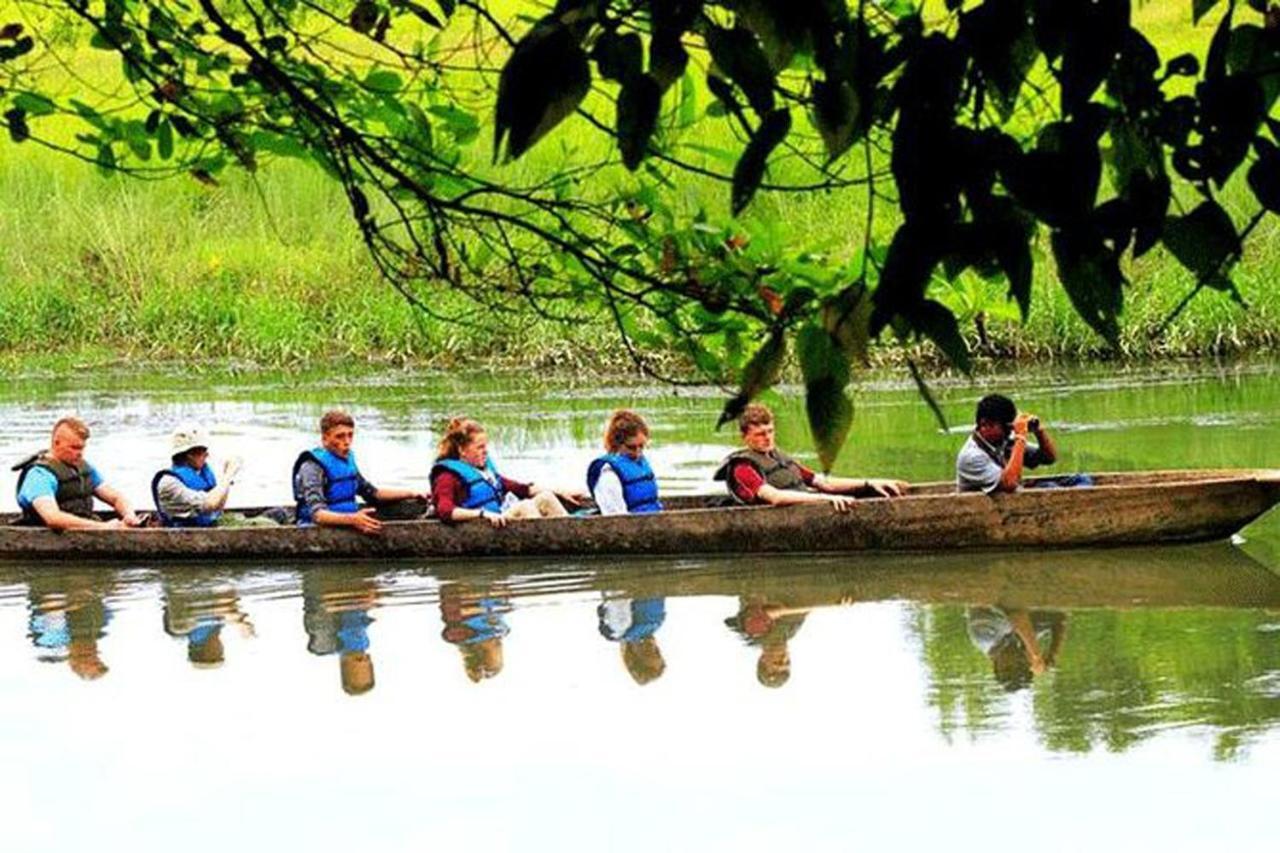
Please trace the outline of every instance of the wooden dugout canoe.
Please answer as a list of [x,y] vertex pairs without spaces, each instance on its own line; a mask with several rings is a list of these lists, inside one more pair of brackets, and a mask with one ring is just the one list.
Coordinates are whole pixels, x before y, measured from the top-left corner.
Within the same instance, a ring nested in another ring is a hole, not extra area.
[[859,500],[849,513],[818,505],[783,507],[724,507],[722,495],[670,498],[665,513],[643,515],[514,521],[499,531],[477,522],[449,526],[433,519],[387,523],[381,536],[365,536],[347,529],[304,527],[53,532],[45,529],[9,525],[13,515],[0,517],[0,559],[110,559],[369,559],[411,557],[486,557],[772,553],[838,553],[868,551],[948,551],[957,549],[1056,548],[1208,541],[1230,536],[1280,502],[1280,470],[1204,470],[1097,474],[1094,487],[1071,489],[1025,489],[1009,495],[956,494],[952,483],[918,484],[902,498]]

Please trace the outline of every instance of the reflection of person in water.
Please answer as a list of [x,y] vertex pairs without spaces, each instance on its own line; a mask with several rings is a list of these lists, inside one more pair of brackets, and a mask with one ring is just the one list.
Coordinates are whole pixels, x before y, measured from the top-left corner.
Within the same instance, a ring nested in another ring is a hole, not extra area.
[[1030,686],[1035,676],[1041,674],[1056,663],[1066,632],[1066,614],[1058,611],[1029,611],[1024,608],[998,607],[971,607],[966,614],[970,641],[990,659],[996,680],[1010,693]]
[[87,575],[49,576],[34,577],[29,586],[29,637],[39,651],[39,660],[51,662],[66,661],[70,669],[83,680],[97,680],[110,670],[100,657],[97,643],[105,634],[113,612],[105,602],[111,587],[110,581]]
[[342,572],[330,573],[314,570],[303,573],[304,624],[308,637],[308,651],[319,656],[338,654],[342,688],[348,695],[359,695],[369,692],[375,685],[373,664],[369,650],[370,643],[367,628],[374,621],[367,612],[377,604],[378,594],[374,581],[370,578],[353,577]]
[[440,590],[440,610],[445,626],[441,634],[444,640],[457,646],[461,654],[466,674],[473,683],[496,676],[504,666],[502,640],[510,631],[503,617],[513,609],[510,598],[490,588],[476,590],[463,583],[445,583]]
[[169,636],[187,641],[187,656],[190,663],[197,668],[211,668],[219,666],[224,662],[224,650],[221,634],[223,626],[228,623],[237,625],[244,637],[254,636],[252,624],[240,609],[238,595],[233,587],[223,582],[191,585],[172,582],[167,576],[163,583],[164,606],[163,617],[164,630]]
[[764,686],[774,688],[781,687],[789,680],[791,669],[788,642],[798,632],[811,608],[803,607],[791,607],[756,596],[740,598],[740,608],[737,614],[725,620],[725,624],[740,635],[748,645],[760,648],[760,655],[757,665],[757,679]]
[[660,677],[665,670],[665,662],[654,635],[665,619],[665,598],[632,599],[627,597],[604,600],[598,607],[599,631],[606,639],[619,643],[624,665],[637,684],[644,685]]

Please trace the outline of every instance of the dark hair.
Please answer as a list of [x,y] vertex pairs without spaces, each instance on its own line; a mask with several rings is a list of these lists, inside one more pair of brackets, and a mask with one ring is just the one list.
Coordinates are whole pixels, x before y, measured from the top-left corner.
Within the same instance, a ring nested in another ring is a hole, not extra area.
[[976,422],[988,421],[1001,424],[1010,424],[1017,418],[1017,409],[1013,401],[1003,395],[993,394],[981,399],[977,405],[976,416]]
[[648,426],[644,419],[636,412],[625,409],[621,409],[614,412],[607,423],[604,438],[605,450],[610,453],[617,453],[627,441],[641,434],[648,436],[649,432]]
[[322,435],[339,426],[346,426],[354,428],[354,420],[351,415],[344,411],[335,409],[327,412],[323,415],[320,421],[320,428]]
[[753,404],[747,405],[738,419],[740,433],[745,435],[749,429],[755,426],[769,425],[774,423],[774,417],[771,411],[762,404]]

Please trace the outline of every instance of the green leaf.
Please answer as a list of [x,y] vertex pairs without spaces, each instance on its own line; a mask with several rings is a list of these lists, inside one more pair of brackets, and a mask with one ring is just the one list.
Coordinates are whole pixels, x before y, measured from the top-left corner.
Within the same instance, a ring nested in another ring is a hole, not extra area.
[[648,75],[642,74],[632,78],[624,84],[619,94],[617,104],[617,136],[624,164],[630,170],[634,171],[640,164],[646,154],[649,141],[656,126],[661,103],[661,91],[656,81]]
[[1163,237],[1164,244],[1183,266],[1196,275],[1198,280],[1207,282],[1225,272],[1225,267],[1238,256],[1241,248],[1240,238],[1230,217],[1216,201],[1206,200],[1188,215],[1181,217],[1169,217],[1166,221]]
[[363,81],[363,86],[367,89],[376,93],[389,95],[398,93],[403,87],[402,78],[395,72],[389,70],[376,68],[370,70],[366,75]]
[[494,154],[496,160],[505,139],[507,159],[515,160],[576,109],[590,88],[591,75],[587,57],[570,29],[556,22],[547,22],[537,26],[518,42],[500,75],[496,111]]
[[853,408],[845,390],[850,380],[850,360],[839,344],[826,329],[811,322],[801,329],[797,337],[797,352],[806,388],[805,404],[810,429],[823,471],[829,472],[846,439],[852,423]]
[[749,402],[761,393],[776,384],[780,376],[785,361],[786,349],[786,342],[784,334],[781,329],[774,329],[764,343],[743,369],[741,388],[738,394],[727,402],[717,422],[717,429],[738,417]]
[[13,106],[23,110],[29,115],[38,117],[50,115],[56,112],[56,106],[53,101],[40,93],[32,92],[19,92],[13,96]]
[[157,135],[157,153],[161,160],[167,160],[171,158],[174,152],[174,138],[172,126],[169,120],[163,118],[157,126],[156,137]]
[[769,155],[783,141],[790,129],[790,113],[785,109],[779,109],[765,117],[741,155],[734,169],[732,185],[731,208],[733,215],[739,215],[750,202],[762,180]]

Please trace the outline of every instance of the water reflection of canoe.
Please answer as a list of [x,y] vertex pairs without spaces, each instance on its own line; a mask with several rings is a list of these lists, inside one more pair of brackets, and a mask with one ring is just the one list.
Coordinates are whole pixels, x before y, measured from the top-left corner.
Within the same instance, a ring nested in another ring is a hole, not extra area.
[[946,551],[960,549],[1047,548],[1204,541],[1228,537],[1280,501],[1280,471],[1210,470],[1096,475],[1097,487],[1082,489],[1028,489],[1009,495],[955,494],[950,483],[919,485],[903,498],[862,500],[847,514],[812,505],[782,508],[721,506],[721,496],[672,498],[667,512],[652,515],[515,521],[500,531],[479,523],[448,525],[432,520],[387,523],[382,536],[366,537],[349,530],[296,527],[233,529],[160,529],[54,533],[47,530],[13,526],[0,526],[0,556],[25,559],[106,558],[348,558],[512,556],[613,554],[824,553],[871,551]]

